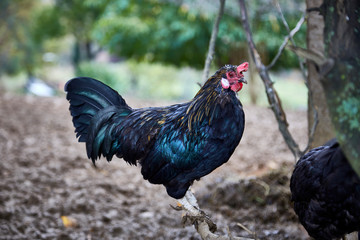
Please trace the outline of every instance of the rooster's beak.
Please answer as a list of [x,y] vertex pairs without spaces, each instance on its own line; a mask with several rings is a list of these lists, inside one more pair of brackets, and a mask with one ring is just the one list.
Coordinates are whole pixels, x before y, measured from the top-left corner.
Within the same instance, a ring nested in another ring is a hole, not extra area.
[[248,83],[245,79],[244,77],[243,77],[239,79],[238,82],[242,82],[246,84]]

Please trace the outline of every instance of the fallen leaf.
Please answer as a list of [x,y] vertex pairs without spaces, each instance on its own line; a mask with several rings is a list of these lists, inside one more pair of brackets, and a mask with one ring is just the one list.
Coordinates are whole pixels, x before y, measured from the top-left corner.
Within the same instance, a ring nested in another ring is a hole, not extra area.
[[75,227],[77,226],[77,222],[76,219],[73,218],[68,216],[61,216],[62,221],[64,226],[67,228],[71,227]]

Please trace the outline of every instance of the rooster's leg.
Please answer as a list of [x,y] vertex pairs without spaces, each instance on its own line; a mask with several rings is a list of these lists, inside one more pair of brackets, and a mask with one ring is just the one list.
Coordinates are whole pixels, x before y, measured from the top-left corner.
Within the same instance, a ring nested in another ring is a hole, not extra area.
[[201,214],[201,212],[199,209],[196,198],[195,197],[191,191],[190,188],[186,193],[186,194],[183,198],[179,199],[178,200],[178,201],[182,207],[182,208],[188,212],[192,215],[196,216]]
[[197,225],[198,221],[203,221],[207,223],[211,232],[215,232],[217,227],[216,228],[216,224],[212,222],[210,218],[201,210],[200,210],[195,197],[189,188],[184,197],[180,199],[177,201],[181,204],[181,208],[186,211],[186,213],[183,217],[183,221],[185,222],[189,219],[191,223]]

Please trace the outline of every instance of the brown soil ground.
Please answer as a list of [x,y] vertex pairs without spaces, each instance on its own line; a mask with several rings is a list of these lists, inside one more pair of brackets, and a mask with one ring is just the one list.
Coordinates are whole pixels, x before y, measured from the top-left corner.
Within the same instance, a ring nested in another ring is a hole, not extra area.
[[[181,213],[170,208],[169,204],[175,205],[176,201],[168,196],[163,186],[150,184],[142,178],[139,167],[129,166],[123,160],[115,159],[109,163],[102,159],[95,169],[86,156],[84,144],[76,141],[74,131],[68,110],[68,104],[64,97],[46,98],[0,94],[0,239],[200,239],[193,226],[183,226],[181,222]],[[236,224],[240,223],[256,233],[260,239],[308,239],[307,235],[298,222],[290,201],[289,180],[294,162],[294,158],[287,148],[278,130],[277,124],[272,113],[269,109],[252,106],[245,106],[246,122],[245,134],[231,160],[192,186],[201,208],[218,224],[218,234],[225,234],[228,226],[233,236],[251,237],[248,233]],[[293,134],[303,147],[307,136],[306,111],[289,111],[288,116]],[[128,99],[129,106],[138,107],[162,103],[143,103],[139,101]]]

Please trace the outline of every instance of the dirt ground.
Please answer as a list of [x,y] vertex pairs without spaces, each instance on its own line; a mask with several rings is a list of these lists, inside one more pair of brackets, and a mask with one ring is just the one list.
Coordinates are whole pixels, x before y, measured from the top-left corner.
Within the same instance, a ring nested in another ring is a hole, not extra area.
[[[84,143],[77,143],[68,108],[68,104],[64,96],[53,98],[41,98],[30,96],[17,96],[0,93],[0,239],[196,239],[200,239],[193,226],[182,226],[181,221],[181,213],[170,208],[169,204],[176,205],[175,200],[167,196],[164,186],[150,184],[142,179],[139,167],[130,166],[120,159],[115,159],[109,164],[102,158],[95,169],[86,156]],[[290,201],[289,181],[294,161],[281,136],[272,113],[269,109],[252,106],[245,106],[246,122],[245,132],[240,144],[229,162],[194,184],[192,188],[199,201],[200,206],[218,224],[218,234],[226,233],[228,226],[233,236],[252,236],[236,224],[240,223],[256,233],[260,239],[308,239],[307,235],[298,222]],[[307,136],[306,124],[306,111],[289,111],[288,116],[292,132],[303,147]],[[128,99],[129,106],[136,107],[164,104],[144,102]]]

